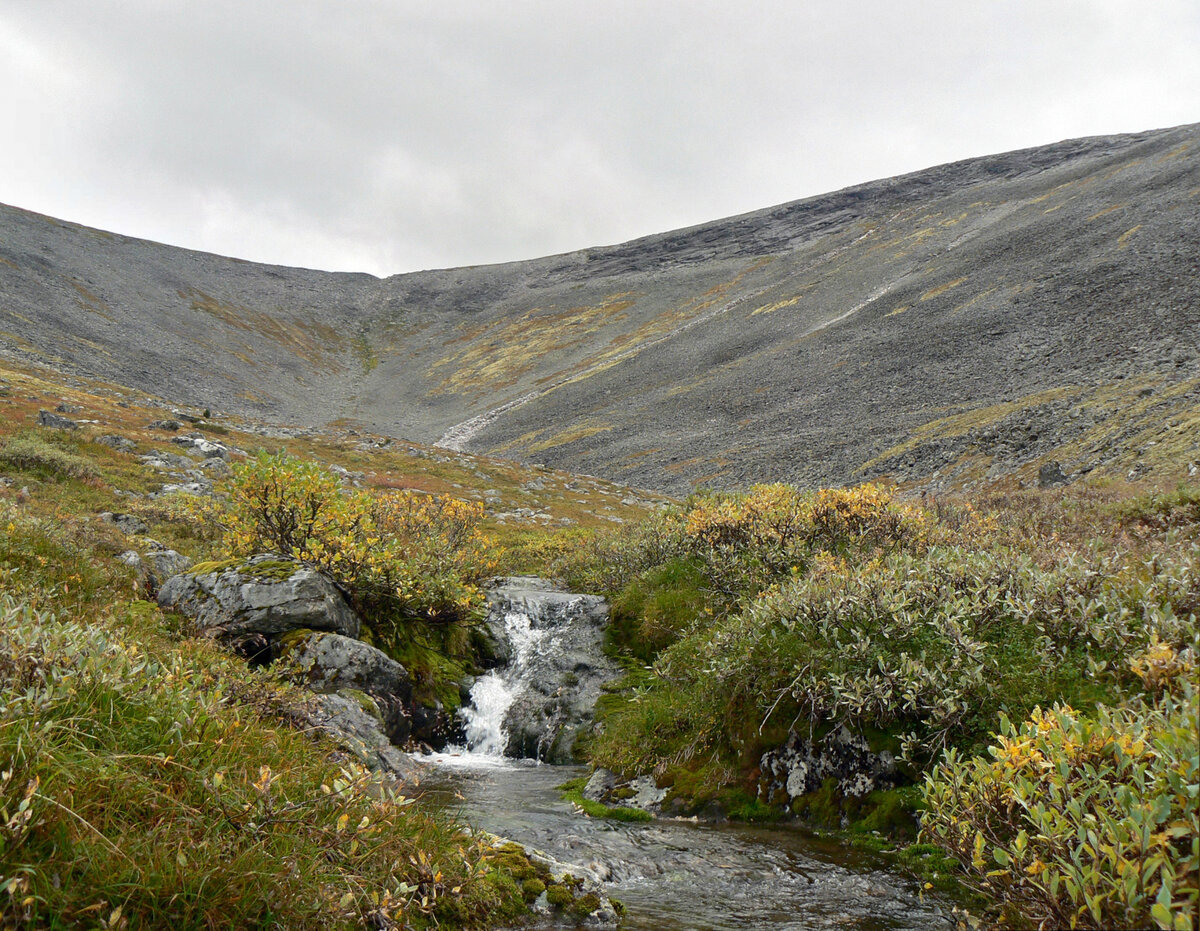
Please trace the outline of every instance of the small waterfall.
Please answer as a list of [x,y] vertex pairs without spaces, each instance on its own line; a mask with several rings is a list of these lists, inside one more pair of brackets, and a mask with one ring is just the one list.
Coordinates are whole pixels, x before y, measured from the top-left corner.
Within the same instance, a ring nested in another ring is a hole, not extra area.
[[476,680],[470,691],[470,703],[459,712],[464,720],[468,751],[493,758],[503,756],[510,737],[505,727],[505,718],[515,699],[529,685],[525,679],[534,657],[547,655],[553,650],[555,643],[552,630],[534,628],[527,612],[506,611],[503,619],[505,635],[513,654],[508,665],[490,672]]
[[594,708],[603,683],[620,676],[620,668],[603,653],[603,634],[608,618],[607,603],[598,596],[565,592],[546,580],[530,577],[511,577],[499,580],[489,591],[490,610],[483,624],[500,665],[473,682],[469,704],[459,710],[467,746],[450,750],[443,761],[450,765],[497,765],[506,757],[533,759],[554,763],[571,763],[575,739],[592,725]]

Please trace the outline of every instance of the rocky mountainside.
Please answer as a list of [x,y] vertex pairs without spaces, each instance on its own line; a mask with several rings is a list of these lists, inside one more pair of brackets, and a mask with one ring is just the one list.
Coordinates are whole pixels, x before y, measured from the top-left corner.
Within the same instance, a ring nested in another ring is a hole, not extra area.
[[515,263],[376,277],[260,265],[137,240],[6,207],[0,208],[0,353],[224,412],[297,425],[342,425],[568,469],[675,492],[769,480],[838,485],[884,474],[936,488],[1012,473],[1032,477],[1050,458],[1060,462],[1064,479],[1098,468],[1120,474],[1185,470],[1200,451],[1200,124],[1133,135],[1091,138],[951,164],[625,244]]

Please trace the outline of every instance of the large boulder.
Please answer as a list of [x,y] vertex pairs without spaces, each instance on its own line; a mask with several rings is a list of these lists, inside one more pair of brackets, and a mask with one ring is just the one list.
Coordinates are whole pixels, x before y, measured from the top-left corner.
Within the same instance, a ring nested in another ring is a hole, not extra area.
[[419,775],[421,768],[411,756],[394,746],[385,732],[382,718],[370,698],[361,693],[355,695],[339,694],[317,694],[307,703],[305,724],[311,729],[323,732],[356,757],[369,768],[408,781]]
[[405,667],[368,643],[335,633],[299,629],[283,635],[277,639],[279,656],[276,667],[282,674],[318,693],[360,693],[370,696],[378,707],[385,731],[393,743],[403,745],[412,733],[411,715],[408,710],[412,697],[412,681]]
[[191,619],[193,633],[238,645],[256,641],[264,642],[287,632],[302,629],[327,631],[357,638],[362,624],[335,585],[318,571],[295,560],[271,554],[261,554],[248,559],[216,564],[200,564],[191,570],[168,579],[159,591],[158,602],[162,607],[178,611]]

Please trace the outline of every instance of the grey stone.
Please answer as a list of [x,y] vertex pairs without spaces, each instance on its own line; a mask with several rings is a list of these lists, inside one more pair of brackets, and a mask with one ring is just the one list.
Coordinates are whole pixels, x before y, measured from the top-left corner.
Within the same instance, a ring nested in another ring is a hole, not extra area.
[[146,429],[167,432],[175,432],[182,428],[182,424],[177,420],[167,419],[157,420],[147,424]]
[[139,582],[144,592],[152,597],[156,597],[164,580],[186,571],[192,564],[192,559],[171,549],[156,548],[147,551],[144,555],[135,550],[128,550],[117,556],[118,560],[134,568],[137,572]]
[[412,734],[411,716],[408,710],[412,697],[412,680],[403,666],[376,648],[353,638],[333,633],[301,630],[278,637],[279,658],[275,667],[284,675],[317,692],[327,693],[354,690],[367,694],[377,703],[386,732],[394,744],[403,745]]
[[246,637],[269,637],[299,629],[326,630],[357,638],[362,623],[333,583],[316,570],[289,559],[272,554],[261,554],[234,565],[199,574],[187,572],[172,576],[162,587],[158,596],[160,606],[178,611],[191,618],[194,633],[234,643]]
[[129,452],[136,448],[136,444],[132,439],[114,434],[108,434],[96,438],[95,442],[121,452]]
[[134,515],[109,512],[102,512],[98,516],[101,521],[115,525],[125,533],[131,535],[143,535],[149,532],[149,527],[143,520]]
[[38,422],[41,426],[55,429],[76,430],[79,425],[74,421],[49,411],[43,409],[38,411]]
[[1071,479],[1063,472],[1060,462],[1052,461],[1040,466],[1038,477],[1038,488],[1060,487],[1069,483]]
[[421,775],[424,768],[410,756],[393,745],[385,733],[380,717],[364,707],[364,702],[359,698],[335,693],[314,695],[307,704],[306,723],[310,728],[324,733],[369,768],[404,781],[413,781]]

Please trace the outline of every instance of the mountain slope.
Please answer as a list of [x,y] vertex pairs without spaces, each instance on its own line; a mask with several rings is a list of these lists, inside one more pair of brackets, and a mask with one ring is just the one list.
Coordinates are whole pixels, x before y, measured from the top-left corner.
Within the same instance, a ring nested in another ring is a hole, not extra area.
[[1025,468],[1054,455],[1070,470],[1174,468],[1200,456],[1200,128],[1200,124],[1128,136],[1091,138],[949,165],[629,243],[517,263],[410,274],[383,279],[257,265],[103,233],[10,208],[0,209],[0,344],[6,352],[213,408],[289,422],[359,424],[377,431],[571,469],[678,492],[694,487],[789,479],[805,484],[837,484],[885,473],[901,479],[957,484]]

